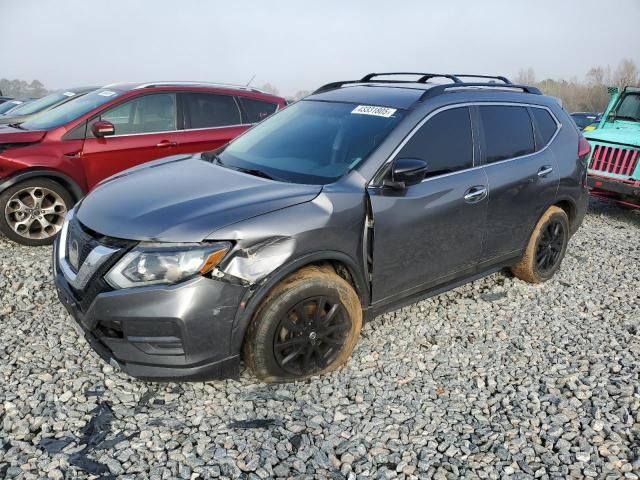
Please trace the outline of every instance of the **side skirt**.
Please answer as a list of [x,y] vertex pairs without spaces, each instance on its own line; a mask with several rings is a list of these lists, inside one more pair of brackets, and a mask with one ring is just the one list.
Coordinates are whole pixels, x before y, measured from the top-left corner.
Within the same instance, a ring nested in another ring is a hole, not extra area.
[[502,270],[507,267],[511,266],[520,257],[516,256],[495,264],[479,273],[475,273],[434,287],[411,294],[405,297],[380,304],[373,305],[364,310],[364,320],[369,321],[377,316],[387,312],[399,309],[417,302],[440,294],[463,285],[474,281]]

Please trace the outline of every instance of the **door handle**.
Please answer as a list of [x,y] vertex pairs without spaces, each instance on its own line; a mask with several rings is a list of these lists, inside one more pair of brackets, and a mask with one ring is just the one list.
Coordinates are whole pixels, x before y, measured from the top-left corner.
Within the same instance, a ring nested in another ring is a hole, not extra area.
[[166,140],[163,140],[157,144],[157,147],[162,148],[172,147],[177,146],[177,142],[170,141]]
[[478,186],[474,186],[469,188],[465,193],[463,198],[466,203],[477,203],[485,199],[487,195],[487,187],[480,185]]
[[549,175],[549,174],[553,172],[553,167],[549,165],[541,166],[537,173],[538,177],[545,177]]

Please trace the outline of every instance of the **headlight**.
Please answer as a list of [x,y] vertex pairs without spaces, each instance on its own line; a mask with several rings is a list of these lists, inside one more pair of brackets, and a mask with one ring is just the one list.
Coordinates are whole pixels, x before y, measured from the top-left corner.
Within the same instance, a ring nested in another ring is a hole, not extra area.
[[230,247],[229,242],[217,242],[208,244],[141,244],[122,258],[105,276],[106,281],[113,287],[117,289],[160,284],[174,284],[196,275],[208,273],[220,262]]

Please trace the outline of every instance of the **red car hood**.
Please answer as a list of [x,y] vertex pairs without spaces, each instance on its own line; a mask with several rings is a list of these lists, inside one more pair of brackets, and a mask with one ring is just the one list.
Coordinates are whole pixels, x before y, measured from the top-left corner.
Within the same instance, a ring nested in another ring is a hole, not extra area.
[[12,143],[34,143],[39,141],[46,135],[47,131],[43,130],[37,130],[33,131],[29,130],[23,130],[7,126],[0,127],[0,144]]

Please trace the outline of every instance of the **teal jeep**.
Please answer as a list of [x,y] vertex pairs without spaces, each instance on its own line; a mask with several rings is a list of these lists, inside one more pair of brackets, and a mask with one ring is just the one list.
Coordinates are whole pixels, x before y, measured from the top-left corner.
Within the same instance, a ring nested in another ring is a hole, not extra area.
[[585,131],[584,135],[591,145],[591,156],[589,160],[588,182],[592,195],[603,197],[631,207],[640,208],[640,88],[634,87],[625,87],[621,92],[616,88],[609,88],[610,100],[600,122],[595,130]]

